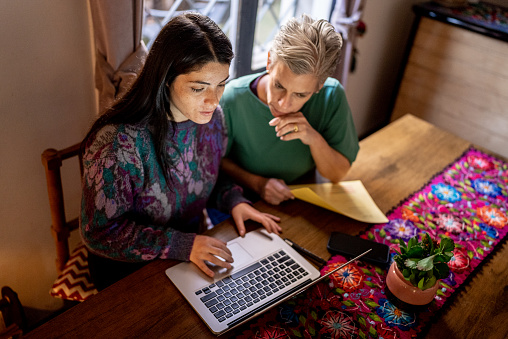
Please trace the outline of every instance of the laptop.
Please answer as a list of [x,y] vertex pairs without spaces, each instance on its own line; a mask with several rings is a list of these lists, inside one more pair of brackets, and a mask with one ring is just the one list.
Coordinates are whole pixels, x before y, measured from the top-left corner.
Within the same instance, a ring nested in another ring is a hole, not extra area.
[[209,263],[216,276],[212,279],[206,275],[195,265],[189,262],[184,262],[167,269],[166,274],[214,334],[219,335],[246,322],[308,288],[344,266],[366,254],[368,251],[321,277],[320,272],[282,239],[278,235],[269,233],[264,229],[259,229],[247,233],[244,237],[236,238],[228,242],[227,246],[232,253],[234,261],[231,269],[227,270]]

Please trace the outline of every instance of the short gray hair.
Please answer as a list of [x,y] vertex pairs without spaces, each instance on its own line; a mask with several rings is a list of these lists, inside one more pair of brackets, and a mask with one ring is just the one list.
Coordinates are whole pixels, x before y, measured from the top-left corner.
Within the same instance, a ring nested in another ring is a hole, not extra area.
[[292,72],[299,75],[304,74],[311,74],[315,75],[320,83],[323,83],[328,77],[333,75],[338,64],[342,45],[342,37],[329,22],[323,19],[319,20],[315,20],[304,13],[300,18],[292,18],[283,26],[275,37],[270,52],[270,62],[274,63],[281,60]]

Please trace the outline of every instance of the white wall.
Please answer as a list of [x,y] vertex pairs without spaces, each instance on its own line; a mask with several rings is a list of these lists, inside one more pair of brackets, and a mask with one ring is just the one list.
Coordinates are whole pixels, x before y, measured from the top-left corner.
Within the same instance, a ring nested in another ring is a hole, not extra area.
[[[48,292],[56,275],[54,243],[50,233],[50,218],[44,171],[40,158],[42,151],[48,147],[63,148],[81,140],[95,115],[96,102],[94,89],[90,26],[87,0],[15,0],[17,1],[0,1],[0,159],[0,286],[8,285],[17,292],[22,304],[26,307],[51,310],[59,307],[61,303],[57,299],[50,297]],[[77,213],[79,201],[79,177],[65,174],[73,183],[69,195],[72,204],[77,204],[72,213]]]

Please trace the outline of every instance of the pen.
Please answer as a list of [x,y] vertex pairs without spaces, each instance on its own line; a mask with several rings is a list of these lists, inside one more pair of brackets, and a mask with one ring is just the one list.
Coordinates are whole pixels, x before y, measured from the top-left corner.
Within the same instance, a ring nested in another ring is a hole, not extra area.
[[327,261],[306,249],[300,246],[287,238],[284,238],[284,241],[298,252],[303,255],[308,257],[313,260],[322,265],[326,265]]

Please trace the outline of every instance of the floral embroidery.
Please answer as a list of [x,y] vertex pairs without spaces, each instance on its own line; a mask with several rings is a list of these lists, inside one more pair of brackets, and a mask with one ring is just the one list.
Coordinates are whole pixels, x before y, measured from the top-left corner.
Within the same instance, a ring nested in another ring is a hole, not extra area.
[[487,206],[482,207],[477,209],[477,213],[480,218],[486,223],[491,226],[499,228],[503,228],[506,224],[508,220],[506,214],[496,208]]
[[473,185],[476,191],[480,192],[479,193],[488,195],[492,197],[495,197],[501,193],[501,188],[490,182],[486,180],[478,179],[473,181]]
[[330,334],[330,338],[354,338],[356,331],[356,327],[350,316],[342,312],[328,311],[322,319],[318,321],[323,327],[320,332],[321,334],[325,333]]
[[[362,273],[353,265],[355,264],[351,264],[339,270],[331,275],[331,281],[333,281],[333,285],[342,289],[348,292],[355,291],[362,282],[363,278]],[[344,263],[336,263],[329,265],[327,270],[331,271]]]
[[389,221],[389,222],[385,227],[385,232],[390,233],[392,238],[402,239],[406,241],[415,236],[418,232],[418,230],[410,220],[394,219]]
[[496,239],[499,237],[499,232],[495,229],[497,228],[493,227],[487,225],[483,223],[482,222],[479,226],[483,233],[487,236],[491,238]]
[[270,326],[268,327],[263,329],[260,333],[256,333],[255,338],[258,339],[277,339],[290,338],[287,332],[284,328],[274,326]]
[[480,156],[472,155],[467,157],[467,162],[473,166],[475,168],[477,168],[483,170],[488,170],[492,168],[493,167],[493,163],[485,158]]
[[[406,240],[423,231],[429,232],[433,238],[449,235],[457,245],[452,259],[448,264],[451,272],[447,278],[440,281],[440,287],[433,302],[417,313],[413,313],[398,306],[388,298],[385,289],[386,268],[374,266],[358,260],[344,268],[325,282],[320,282],[289,302],[289,306],[279,306],[280,313],[275,311],[248,325],[249,329],[240,338],[251,338],[258,329],[276,323],[287,329],[288,336],[301,338],[332,337],[339,336],[361,338],[415,338],[429,324],[452,294],[464,284],[482,261],[508,233],[508,218],[506,212],[508,208],[508,164],[471,148],[467,153],[431,179],[425,186],[399,204],[387,215],[389,223],[374,225],[362,233],[361,237],[389,245],[391,249],[391,258],[398,247],[398,239]],[[341,256],[333,256],[321,271],[323,275],[348,260]]]
[[393,327],[396,326],[402,330],[406,330],[416,325],[416,318],[414,313],[409,313],[396,307],[386,299],[380,299],[379,302],[380,306],[376,310],[379,316],[383,317],[388,325]]
[[436,221],[440,228],[445,230],[447,232],[456,233],[460,233],[463,229],[464,226],[462,222],[457,219],[453,216],[448,214],[441,214],[443,215],[439,215],[438,219]]
[[461,196],[459,192],[453,187],[452,186],[441,183],[438,184],[433,186],[432,187],[432,193],[438,197],[439,199],[451,202],[456,202],[460,200]]
[[451,270],[460,272],[468,268],[470,260],[468,256],[461,250],[456,248],[453,252],[453,256],[448,264]]

